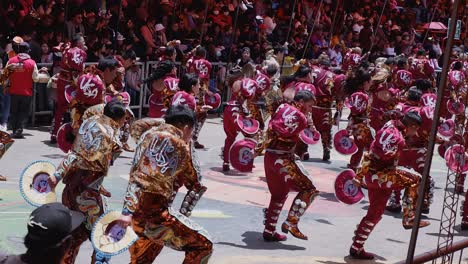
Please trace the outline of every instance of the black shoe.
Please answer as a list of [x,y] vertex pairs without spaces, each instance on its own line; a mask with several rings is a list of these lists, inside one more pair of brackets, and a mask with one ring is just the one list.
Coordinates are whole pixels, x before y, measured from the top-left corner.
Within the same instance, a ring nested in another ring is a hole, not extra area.
[[330,159],[330,150],[328,149],[324,149],[323,154],[323,159],[321,160],[325,161],[329,161]]
[[429,207],[425,207],[425,205],[422,209],[422,214],[429,214],[430,212],[430,208]]
[[51,136],[50,140],[50,144],[56,144],[57,143],[57,139],[56,136]]
[[222,168],[224,172],[230,171],[230,167],[229,163],[224,163],[223,166],[223,168]]
[[201,144],[197,141],[195,142],[194,143],[194,148],[197,149],[204,149],[205,147],[205,146]]
[[24,137],[22,133],[22,129],[17,129],[19,130],[15,130],[12,134],[12,138],[19,139],[25,138]]

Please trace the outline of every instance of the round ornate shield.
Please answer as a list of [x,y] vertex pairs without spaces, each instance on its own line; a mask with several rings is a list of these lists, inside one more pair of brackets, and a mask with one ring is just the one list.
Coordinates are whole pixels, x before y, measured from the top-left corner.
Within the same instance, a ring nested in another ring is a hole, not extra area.
[[341,202],[350,205],[355,204],[363,199],[364,195],[361,188],[353,184],[353,180],[355,176],[355,172],[351,169],[347,169],[338,174],[334,184],[336,198]]
[[256,120],[255,119],[246,117],[242,115],[238,115],[236,122],[237,125],[239,130],[243,133],[250,135],[256,134],[258,132],[259,128],[259,122]]
[[464,146],[460,144],[455,144],[447,149],[445,153],[444,158],[446,162],[447,167],[452,171],[458,173],[463,173],[468,171],[468,155],[465,150]]
[[441,135],[445,137],[451,137],[454,135],[455,129],[455,124],[454,120],[450,119],[448,119],[443,122],[443,123],[439,125],[438,132]]
[[20,191],[23,197],[26,201],[33,206],[39,207],[44,204],[56,202],[56,195],[55,191],[49,185],[48,179],[55,171],[55,166],[51,162],[45,161],[35,161],[26,167],[21,174],[19,183],[20,187]]
[[311,129],[307,128],[300,132],[299,137],[303,143],[304,142],[306,144],[311,145],[315,144],[320,140],[321,136],[319,132],[317,131],[312,131]]
[[99,218],[93,227],[91,235],[91,242],[95,250],[107,257],[114,256],[124,252],[139,238],[130,226],[124,228],[119,224],[119,220],[121,213],[117,211],[110,211]]
[[230,157],[230,162],[233,167],[241,172],[251,172],[253,168],[253,164],[255,156],[255,149],[257,142],[249,138],[245,138],[237,141],[232,145],[229,153]]
[[62,125],[59,129],[57,133],[57,144],[60,149],[65,153],[67,153],[71,150],[73,143],[74,138],[72,125],[69,123],[67,123]]
[[213,93],[212,95],[206,94],[205,93],[204,100],[205,105],[211,106],[214,109],[218,109],[221,104],[221,96],[217,93]]
[[333,142],[334,146],[337,152],[344,155],[351,155],[357,152],[358,148],[354,141],[350,136],[347,130],[345,129],[339,131],[334,135]]

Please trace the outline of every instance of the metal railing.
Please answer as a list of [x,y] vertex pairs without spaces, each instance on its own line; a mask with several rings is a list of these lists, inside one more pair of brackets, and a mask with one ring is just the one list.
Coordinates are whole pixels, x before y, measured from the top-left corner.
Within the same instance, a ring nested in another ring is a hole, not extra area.
[[[37,116],[44,115],[53,115],[53,106],[50,102],[50,92],[46,85],[47,84],[34,83],[34,87],[32,107],[31,120],[32,126],[35,126]],[[224,91],[225,76],[232,64],[216,62],[212,64],[212,69],[210,79],[210,89]],[[144,110],[149,107],[148,102],[149,97],[151,94],[151,88],[146,84],[142,84],[140,91],[137,94],[137,99],[138,103],[129,106],[140,119],[144,115]],[[143,80],[148,78],[154,68],[160,61],[149,61],[147,62],[137,62],[137,64],[140,68],[142,72]],[[179,62],[176,62],[177,68],[177,73],[179,77],[186,72],[185,65],[183,65]],[[51,74],[52,63],[37,63],[38,68],[47,67]],[[440,80],[440,70],[436,72],[436,78],[437,82]],[[94,65],[98,63],[85,63],[85,66]],[[286,66],[285,64],[284,69],[292,68],[292,66]],[[226,91],[222,94],[226,95],[230,92]]]
[[[433,263],[438,259],[447,256],[451,256],[451,263],[467,263],[467,259],[463,259],[463,253],[464,249],[468,247],[468,239],[464,239],[453,243],[449,246],[444,247],[426,252],[416,256],[414,256],[412,264],[419,264],[426,263],[432,261]],[[457,259],[454,255],[455,252],[459,252],[459,256]],[[405,264],[406,260],[396,263],[399,264]],[[457,260],[458,258],[458,262],[456,262]]]

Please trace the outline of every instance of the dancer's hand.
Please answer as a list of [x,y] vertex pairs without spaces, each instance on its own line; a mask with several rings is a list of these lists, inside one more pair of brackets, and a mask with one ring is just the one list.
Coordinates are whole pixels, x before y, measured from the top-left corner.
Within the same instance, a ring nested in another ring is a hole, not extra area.
[[119,225],[123,228],[126,228],[131,225],[132,221],[132,215],[127,215],[121,214],[121,215],[118,220],[117,219]]
[[359,187],[361,187],[361,181],[355,178],[353,178],[352,182],[354,186]]
[[53,175],[51,175],[48,179],[48,183],[51,189],[54,190],[58,183],[58,179]]
[[211,106],[207,105],[203,105],[202,108],[203,112],[204,111],[212,110],[214,108]]

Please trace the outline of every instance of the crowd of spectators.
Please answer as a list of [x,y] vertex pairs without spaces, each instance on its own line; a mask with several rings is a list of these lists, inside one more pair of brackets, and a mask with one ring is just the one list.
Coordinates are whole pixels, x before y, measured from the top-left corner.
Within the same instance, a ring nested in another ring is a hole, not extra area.
[[[418,30],[423,23],[437,20],[447,25],[451,4],[451,0],[357,0],[353,1],[333,0],[306,0],[302,1],[266,0],[184,0],[177,1],[161,0],[67,0],[2,0],[0,6],[0,14],[4,20],[3,25],[0,29],[0,53],[9,50],[8,44],[13,36],[19,35],[31,45],[31,56],[35,61],[45,63],[53,61],[52,48],[61,42],[70,40],[78,33],[86,38],[88,61],[94,61],[112,54],[122,54],[129,49],[133,49],[141,60],[153,60],[158,58],[167,42],[176,39],[181,41],[179,48],[182,52],[187,52],[200,43],[207,48],[209,61],[234,61],[241,58],[243,47],[250,47],[250,58],[255,62],[260,62],[264,59],[266,50],[276,44],[287,45],[289,56],[296,59],[307,58],[316,58],[323,52],[327,52],[335,65],[339,65],[346,49],[355,46],[360,46],[364,52],[371,51],[374,56],[392,56],[403,53],[410,55],[416,46],[424,46],[436,60],[441,54],[441,49],[446,33],[425,35],[425,31]],[[294,19],[290,22],[294,2],[296,2]],[[386,4],[381,17],[380,15],[385,2]],[[459,10],[462,17],[464,8]],[[466,37],[462,35],[461,39],[467,41]],[[456,43],[467,47],[466,43]],[[304,52],[306,44],[309,48]]]

